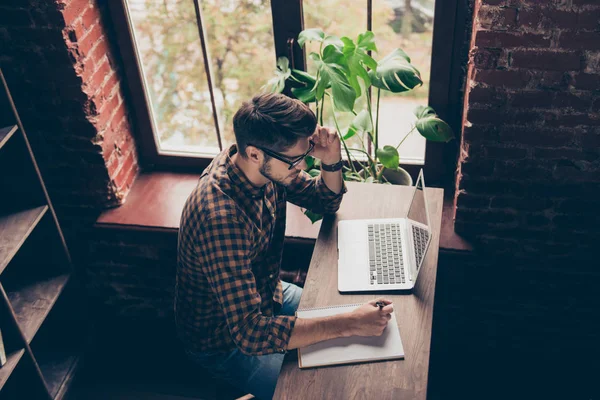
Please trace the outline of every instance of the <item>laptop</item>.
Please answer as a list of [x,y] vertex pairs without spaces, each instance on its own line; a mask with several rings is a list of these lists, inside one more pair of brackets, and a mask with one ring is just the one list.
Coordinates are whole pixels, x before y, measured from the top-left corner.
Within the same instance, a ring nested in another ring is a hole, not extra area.
[[413,191],[407,218],[373,219],[345,220],[338,222],[338,291],[343,292],[356,292],[402,290],[409,290],[414,287],[432,236],[423,173],[421,169]]

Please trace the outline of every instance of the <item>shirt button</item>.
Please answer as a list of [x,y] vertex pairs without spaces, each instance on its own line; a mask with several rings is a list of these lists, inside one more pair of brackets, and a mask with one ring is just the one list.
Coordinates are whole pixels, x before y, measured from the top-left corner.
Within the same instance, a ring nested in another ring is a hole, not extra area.
[[274,277],[274,274],[270,274],[269,277],[271,279],[275,278]]

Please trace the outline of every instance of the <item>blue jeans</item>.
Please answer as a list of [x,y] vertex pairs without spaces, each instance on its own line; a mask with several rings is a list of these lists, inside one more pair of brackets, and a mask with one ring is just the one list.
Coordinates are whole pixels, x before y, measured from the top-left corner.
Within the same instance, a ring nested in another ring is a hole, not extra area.
[[[228,353],[216,352],[195,352],[186,350],[187,356],[195,362],[209,371],[216,377],[223,379],[262,400],[272,399],[285,354],[277,353],[260,356],[248,356],[236,349]],[[294,315],[299,304],[302,291],[301,287],[282,281],[283,295],[283,305],[278,315]]]

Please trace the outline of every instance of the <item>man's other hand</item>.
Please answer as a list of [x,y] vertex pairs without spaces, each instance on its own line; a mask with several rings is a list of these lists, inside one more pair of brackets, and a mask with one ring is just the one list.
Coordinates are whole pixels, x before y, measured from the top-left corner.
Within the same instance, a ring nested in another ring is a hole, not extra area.
[[317,125],[316,132],[309,138],[315,143],[315,147],[310,155],[311,155],[319,159],[326,164],[335,164],[341,160],[341,143],[335,129],[324,127]]
[[[365,336],[380,336],[386,327],[393,311],[393,306],[390,300],[383,298],[377,298],[359,307],[348,314],[349,322],[348,333],[350,335]],[[379,301],[385,305],[381,308],[375,304]]]

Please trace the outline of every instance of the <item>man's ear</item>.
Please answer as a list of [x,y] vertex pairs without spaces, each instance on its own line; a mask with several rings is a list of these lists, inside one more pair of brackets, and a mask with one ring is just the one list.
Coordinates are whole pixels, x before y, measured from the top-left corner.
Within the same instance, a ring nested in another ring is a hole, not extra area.
[[252,163],[258,164],[262,164],[263,156],[262,151],[255,147],[250,145],[248,145],[245,150],[246,151],[247,159]]

